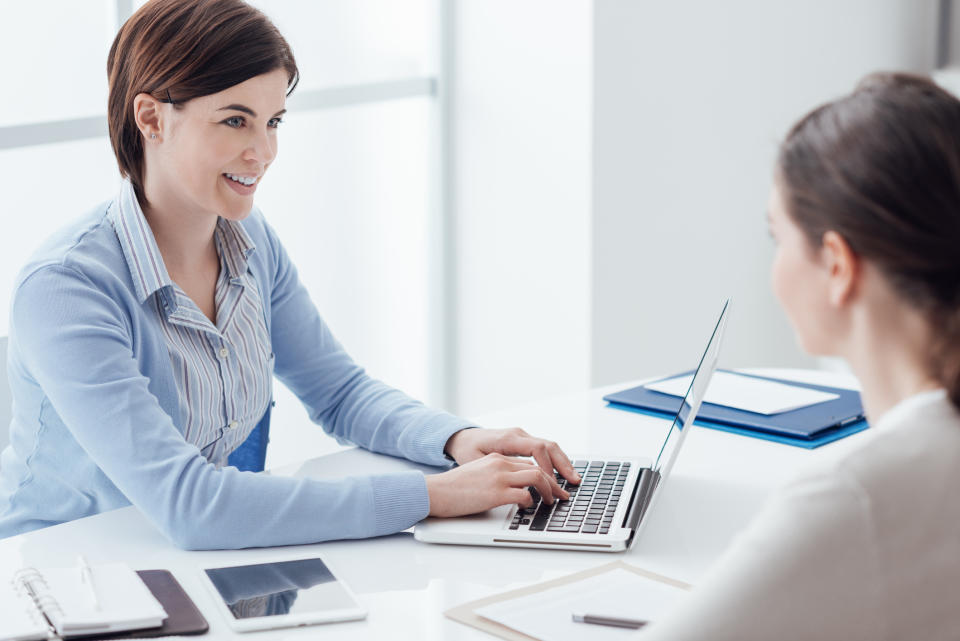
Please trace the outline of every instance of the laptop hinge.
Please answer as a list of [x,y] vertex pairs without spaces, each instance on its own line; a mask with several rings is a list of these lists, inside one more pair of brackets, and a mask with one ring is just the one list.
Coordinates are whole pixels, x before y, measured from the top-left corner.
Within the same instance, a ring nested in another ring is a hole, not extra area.
[[644,515],[660,479],[660,473],[649,468],[645,468],[640,472],[640,476],[628,510],[623,522],[622,527],[635,532],[637,527]]

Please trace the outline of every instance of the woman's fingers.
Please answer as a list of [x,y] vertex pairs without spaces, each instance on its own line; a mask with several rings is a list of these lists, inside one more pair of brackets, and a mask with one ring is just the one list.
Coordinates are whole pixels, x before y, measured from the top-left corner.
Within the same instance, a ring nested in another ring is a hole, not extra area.
[[505,443],[505,453],[533,457],[544,472],[552,477],[555,469],[566,479],[573,483],[579,483],[581,479],[574,469],[569,459],[557,443],[529,436],[522,430],[518,428],[508,431],[508,439]]
[[527,487],[533,486],[540,495],[545,503],[552,504],[554,500],[554,492],[548,479],[544,473],[537,467],[531,465],[531,469],[514,472],[510,475],[509,482],[511,487],[516,487],[520,486]]
[[516,504],[522,507],[531,507],[533,503],[533,499],[527,487],[519,488],[511,487],[506,490],[506,499],[499,504]]
[[566,499],[570,496],[558,486],[552,472],[548,475],[537,464],[526,460],[494,453],[439,474],[429,475],[426,480],[431,516],[453,516],[481,512],[498,506],[512,503],[527,507],[532,506],[532,498],[528,488],[534,487],[547,504],[551,504],[558,498]]
[[[538,465],[525,460],[512,457],[508,457],[497,454],[494,454],[490,457],[495,457],[502,462],[503,465],[516,472],[523,471],[536,471],[541,473],[537,478],[542,478],[542,483],[546,483],[550,488],[549,496],[552,497],[547,503],[551,503],[553,498],[558,498],[565,499],[569,498],[569,493],[562,489],[556,480],[553,474],[552,467],[548,468],[549,472],[543,471],[543,464]],[[548,495],[544,493],[540,486],[536,486],[542,497],[546,500]],[[541,456],[546,456],[546,451],[544,450]],[[528,485],[535,485],[531,483]]]
[[[554,464],[548,442],[542,440],[533,450],[533,456],[539,466],[549,480],[554,495],[564,499],[569,498],[569,494],[561,488],[554,474]],[[559,451],[559,449],[554,442],[552,445]]]
[[550,442],[547,448],[553,467],[566,479],[572,483],[579,484],[581,480],[580,476],[573,467],[570,459],[563,451],[558,444],[554,442]]

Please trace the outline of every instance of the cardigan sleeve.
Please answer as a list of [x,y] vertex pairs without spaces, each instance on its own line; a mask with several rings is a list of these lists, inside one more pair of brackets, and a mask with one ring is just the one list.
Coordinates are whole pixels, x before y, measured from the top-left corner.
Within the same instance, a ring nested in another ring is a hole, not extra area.
[[271,336],[275,357],[275,374],[306,406],[311,419],[337,438],[351,442],[372,451],[400,457],[434,466],[450,465],[450,460],[444,454],[444,446],[451,435],[471,425],[468,421],[440,410],[429,408],[405,394],[370,377],[351,358],[335,338],[317,311],[286,252],[273,230],[264,222],[271,257],[274,280],[271,293]]
[[59,263],[40,266],[24,277],[16,291],[11,317],[11,330],[16,333],[26,373],[44,392],[53,409],[88,456],[133,504],[177,545],[190,549],[223,549],[310,543],[332,539],[376,536],[404,529],[428,514],[424,476],[418,472],[330,480],[292,479],[214,467],[180,434],[151,391],[134,355],[137,338],[131,328],[129,312],[78,269]]

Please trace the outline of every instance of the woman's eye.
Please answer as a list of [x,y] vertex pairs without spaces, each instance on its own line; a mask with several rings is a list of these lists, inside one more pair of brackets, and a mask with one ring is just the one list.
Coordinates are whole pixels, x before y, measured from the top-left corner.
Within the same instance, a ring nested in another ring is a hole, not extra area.
[[269,121],[268,122],[268,126],[272,128],[276,128],[280,125],[279,124],[283,122],[282,118],[276,117],[277,118],[273,118]]
[[244,119],[238,116],[234,116],[227,119],[223,122],[229,126],[235,128],[241,127],[244,123]]

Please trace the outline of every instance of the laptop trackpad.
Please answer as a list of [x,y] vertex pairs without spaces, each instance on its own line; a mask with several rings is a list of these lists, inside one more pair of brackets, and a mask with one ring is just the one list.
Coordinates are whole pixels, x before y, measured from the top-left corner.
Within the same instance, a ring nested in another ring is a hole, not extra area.
[[465,530],[474,533],[485,531],[501,531],[508,523],[508,517],[515,505],[506,505],[477,514],[459,517],[447,518],[429,518],[416,525],[418,529],[422,528],[435,532],[456,532]]

